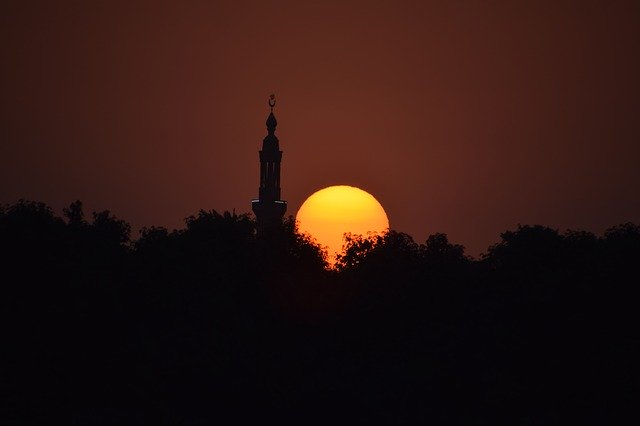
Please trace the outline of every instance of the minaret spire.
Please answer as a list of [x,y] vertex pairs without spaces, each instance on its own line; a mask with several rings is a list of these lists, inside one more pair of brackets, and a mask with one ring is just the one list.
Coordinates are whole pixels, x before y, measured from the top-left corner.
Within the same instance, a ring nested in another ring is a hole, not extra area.
[[277,125],[277,121],[273,113],[273,109],[276,103],[275,96],[274,94],[271,94],[268,102],[270,109],[270,113],[267,119],[266,124],[269,135],[275,134],[275,130]]
[[275,94],[271,94],[269,98],[268,103],[270,107],[271,111],[271,113],[273,113],[273,109],[275,105],[276,101]]
[[277,125],[277,121],[273,113],[273,109],[275,105],[275,95],[269,97],[268,104],[270,108],[270,113],[266,121],[266,125],[268,133],[263,140],[262,150],[259,151],[260,165],[260,178],[259,195],[258,199],[252,200],[252,207],[257,219],[259,231],[282,223],[282,219],[286,211],[287,206],[286,201],[280,200],[281,193],[280,184],[280,169],[282,153],[279,149],[279,139],[275,136],[275,132]]

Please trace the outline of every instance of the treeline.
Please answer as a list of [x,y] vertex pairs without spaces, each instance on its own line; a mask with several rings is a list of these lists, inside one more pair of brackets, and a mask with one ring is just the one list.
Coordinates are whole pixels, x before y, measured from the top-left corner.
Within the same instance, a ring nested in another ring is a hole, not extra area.
[[335,269],[327,269],[326,256],[307,236],[298,234],[292,217],[266,235],[256,236],[256,224],[250,216],[203,210],[185,220],[185,229],[145,228],[134,241],[129,224],[104,210],[85,218],[80,201],[71,204],[60,219],[43,203],[22,201],[0,208],[0,258],[2,263],[3,385],[7,389],[3,411],[18,424],[36,423],[97,424],[210,424],[216,421],[358,422],[462,424],[521,424],[602,423],[617,419],[625,405],[632,404],[637,375],[637,310],[640,255],[640,227],[630,223],[614,226],[601,237],[581,230],[562,233],[544,226],[522,226],[507,232],[478,260],[467,257],[462,246],[449,242],[445,234],[433,234],[421,245],[400,231],[367,238],[352,235]]

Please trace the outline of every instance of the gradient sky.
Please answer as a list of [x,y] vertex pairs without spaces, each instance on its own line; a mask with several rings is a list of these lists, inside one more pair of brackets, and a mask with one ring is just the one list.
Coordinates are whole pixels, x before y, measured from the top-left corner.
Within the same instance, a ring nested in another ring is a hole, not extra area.
[[258,189],[258,150],[264,137],[268,94],[277,93],[278,134],[283,152],[282,193],[293,215],[307,196],[326,185],[345,184],[361,187],[374,195],[386,208],[392,228],[409,233],[420,243],[433,232],[444,232],[475,256],[499,239],[499,233],[523,223],[602,232],[607,227],[626,221],[640,222],[640,2],[498,2],[474,1],[420,2],[269,2],[3,1],[0,5],[0,114],[0,204],[26,198],[46,202],[57,210],[80,198],[88,210],[109,209],[138,229],[144,225],[183,226],[183,218],[201,208],[247,212]]

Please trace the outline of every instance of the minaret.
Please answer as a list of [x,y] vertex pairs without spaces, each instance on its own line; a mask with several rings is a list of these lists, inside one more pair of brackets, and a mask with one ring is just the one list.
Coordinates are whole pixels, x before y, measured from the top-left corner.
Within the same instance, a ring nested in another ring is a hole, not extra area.
[[267,119],[266,124],[268,132],[267,136],[263,140],[262,150],[259,151],[260,165],[260,178],[259,195],[258,199],[252,200],[252,209],[256,217],[259,230],[281,224],[282,220],[287,208],[287,202],[279,199],[281,195],[280,182],[280,168],[282,153],[279,149],[279,141],[275,134],[277,123],[276,119],[273,113],[273,108],[275,105],[275,96],[271,95],[269,99],[270,114]]

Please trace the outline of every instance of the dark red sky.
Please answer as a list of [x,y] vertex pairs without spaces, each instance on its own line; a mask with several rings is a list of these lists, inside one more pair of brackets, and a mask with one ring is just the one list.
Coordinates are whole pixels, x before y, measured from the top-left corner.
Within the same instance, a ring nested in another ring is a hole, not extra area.
[[248,212],[258,185],[258,150],[265,132],[266,99],[273,91],[277,96],[278,135],[284,151],[282,189],[292,215],[313,191],[332,184],[356,185],[372,193],[384,205],[394,229],[410,233],[420,243],[432,232],[444,232],[475,256],[519,223],[540,223],[561,229],[586,229],[601,233],[606,227],[626,221],[640,222],[640,2],[415,2],[340,2],[309,5],[304,2],[158,2],[104,1],[44,2],[4,1],[0,6],[0,45],[3,65],[0,69],[0,203],[26,198],[47,202],[57,210],[78,198],[90,209],[110,209],[138,229],[144,225],[182,226],[182,219],[200,208]]

